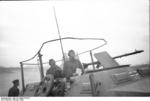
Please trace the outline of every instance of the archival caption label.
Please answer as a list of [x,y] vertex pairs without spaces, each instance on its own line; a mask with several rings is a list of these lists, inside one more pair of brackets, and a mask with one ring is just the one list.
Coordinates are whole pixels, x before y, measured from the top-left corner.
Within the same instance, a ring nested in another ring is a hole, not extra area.
[[1,97],[1,101],[24,101],[24,99],[31,99],[28,97]]

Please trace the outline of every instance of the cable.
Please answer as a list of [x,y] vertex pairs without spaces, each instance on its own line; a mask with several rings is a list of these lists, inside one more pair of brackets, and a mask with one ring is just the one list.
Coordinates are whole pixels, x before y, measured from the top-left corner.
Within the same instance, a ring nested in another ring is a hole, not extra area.
[[[104,41],[104,44],[101,45],[95,48],[82,52],[77,55],[80,55],[86,53],[90,51],[92,51],[104,46],[105,44],[106,46],[107,42],[105,39],[99,38],[82,38],[68,37],[63,37],[65,38],[61,38],[62,41],[63,40],[67,39],[80,40],[100,40]],[[60,40],[60,39],[52,39],[54,40],[51,40],[43,42],[40,48],[36,54],[32,57],[26,60],[22,61],[23,64],[28,65],[36,65],[38,64],[28,63],[24,63],[33,59],[37,56],[40,51],[41,53],[41,51],[45,44],[56,41]],[[62,61],[62,58],[61,60],[57,60],[56,62]],[[48,63],[44,63],[42,64],[46,64]]]

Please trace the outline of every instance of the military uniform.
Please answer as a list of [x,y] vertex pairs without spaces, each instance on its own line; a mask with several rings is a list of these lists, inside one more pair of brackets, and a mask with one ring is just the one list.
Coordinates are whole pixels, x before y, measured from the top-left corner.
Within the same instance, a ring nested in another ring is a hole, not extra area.
[[61,68],[56,65],[54,66],[53,66],[47,70],[46,75],[49,74],[55,75],[54,76],[54,78],[57,78],[62,77],[62,72]]
[[17,87],[13,86],[13,87],[9,89],[8,97],[9,96],[18,96],[19,94],[19,89]]
[[76,59],[74,59],[72,60],[65,61],[63,69],[64,76],[68,78],[69,77],[73,76],[73,73],[76,73],[76,69],[79,68],[82,70],[83,73],[83,70],[82,65],[80,61]]

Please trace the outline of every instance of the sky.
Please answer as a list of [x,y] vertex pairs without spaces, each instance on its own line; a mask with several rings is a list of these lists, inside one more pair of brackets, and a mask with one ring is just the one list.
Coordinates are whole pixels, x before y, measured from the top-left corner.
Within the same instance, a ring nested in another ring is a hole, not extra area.
[[[121,64],[134,64],[132,65],[140,64],[149,63],[149,0],[54,0],[48,1],[1,1],[0,4],[0,66],[10,67],[19,66],[19,62],[28,59],[36,54],[42,43],[48,40],[59,38],[56,24],[54,14],[53,7],[55,7],[61,37],[70,37],[93,38],[101,38],[105,39],[108,43],[103,47],[97,50],[93,51],[93,54],[98,52],[107,51],[112,57],[126,53],[132,52],[136,49],[145,51],[143,53],[123,58],[116,60]],[[86,50],[90,49],[102,44],[104,42],[98,41],[81,41],[63,40],[63,44],[65,53],[67,53],[69,49],[74,49],[78,53],[82,52]],[[43,61],[46,62],[51,58],[58,60],[62,58],[59,42],[50,43],[45,45],[42,51],[43,57]],[[80,60],[85,63],[91,61],[88,53],[80,56]],[[30,63],[37,63],[37,57]]]

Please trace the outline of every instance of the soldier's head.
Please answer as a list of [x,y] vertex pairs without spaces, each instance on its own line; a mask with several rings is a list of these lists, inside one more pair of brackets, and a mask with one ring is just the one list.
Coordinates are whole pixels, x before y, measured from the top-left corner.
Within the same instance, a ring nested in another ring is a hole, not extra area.
[[74,58],[75,57],[75,53],[74,50],[69,50],[68,55],[69,57]]
[[49,61],[49,65],[52,66],[56,65],[55,64],[55,60],[54,59],[50,59]]
[[19,80],[17,79],[15,80],[14,80],[11,82],[15,85],[13,86],[19,86]]

